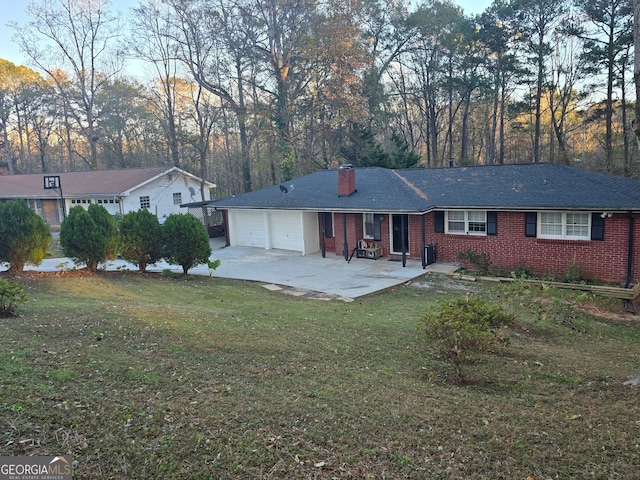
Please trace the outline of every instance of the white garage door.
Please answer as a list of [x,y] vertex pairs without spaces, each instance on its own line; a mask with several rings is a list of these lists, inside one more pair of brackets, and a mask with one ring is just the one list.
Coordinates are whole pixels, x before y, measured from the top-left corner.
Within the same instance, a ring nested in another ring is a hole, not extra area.
[[270,222],[271,244],[272,248],[303,252],[302,228],[300,212],[272,212],[270,215]]
[[265,231],[264,216],[263,212],[233,212],[233,225],[235,229],[235,235],[236,245],[241,246],[256,247],[265,248]]

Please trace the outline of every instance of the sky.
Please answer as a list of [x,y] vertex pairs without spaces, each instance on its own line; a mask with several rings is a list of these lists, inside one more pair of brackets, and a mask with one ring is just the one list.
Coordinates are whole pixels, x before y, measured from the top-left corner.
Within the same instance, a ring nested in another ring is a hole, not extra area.
[[[28,17],[25,12],[26,6],[29,2],[26,0],[4,0],[2,7],[2,16],[0,22],[0,58],[10,61],[17,65],[29,65],[27,57],[21,53],[18,47],[12,40],[15,31],[7,26],[7,22],[15,22],[19,25],[24,25],[28,22]],[[470,15],[482,13],[492,2],[492,0],[453,0],[453,3],[462,7],[466,15]],[[125,15],[134,7],[138,4],[138,0],[111,0],[113,8],[120,11]]]

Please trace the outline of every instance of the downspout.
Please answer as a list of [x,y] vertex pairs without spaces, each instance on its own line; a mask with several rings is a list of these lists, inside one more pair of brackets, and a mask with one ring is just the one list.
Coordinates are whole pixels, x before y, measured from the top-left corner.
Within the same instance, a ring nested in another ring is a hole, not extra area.
[[422,250],[421,254],[422,264],[422,268],[425,269],[426,267],[426,246],[425,235],[426,231],[425,224],[425,215],[423,214],[421,218],[421,223],[422,245]]
[[634,226],[635,220],[633,212],[628,212],[629,222],[628,248],[627,269],[627,277],[625,285],[625,288],[629,288],[633,278],[633,255],[634,233]]
[[406,220],[405,215],[401,215],[401,232],[402,254],[402,266],[406,268],[406,258],[407,254],[406,249],[406,244],[405,246],[406,240],[405,234]]
[[325,242],[326,230],[326,213],[324,212],[322,213],[321,214],[321,250],[322,258],[326,258],[326,246]]
[[349,259],[349,250],[347,240],[347,216],[346,212],[344,213],[343,214],[343,221],[344,239],[343,254],[346,261],[350,260]]

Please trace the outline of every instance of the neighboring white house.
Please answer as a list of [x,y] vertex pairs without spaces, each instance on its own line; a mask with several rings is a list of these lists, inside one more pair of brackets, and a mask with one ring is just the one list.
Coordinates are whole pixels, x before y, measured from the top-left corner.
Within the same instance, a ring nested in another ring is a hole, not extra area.
[[57,227],[70,208],[78,205],[88,208],[89,204],[95,203],[104,206],[112,215],[123,215],[128,212],[146,208],[161,219],[173,213],[185,213],[180,207],[181,204],[197,201],[205,201],[211,199],[211,191],[216,185],[177,167],[152,167],[154,168],[97,171],[0,176],[0,201],[23,199],[52,227]]

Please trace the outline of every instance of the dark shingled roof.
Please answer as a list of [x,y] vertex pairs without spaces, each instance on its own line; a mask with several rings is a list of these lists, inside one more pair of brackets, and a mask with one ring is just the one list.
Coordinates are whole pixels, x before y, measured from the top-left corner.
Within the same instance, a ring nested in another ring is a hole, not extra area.
[[625,211],[640,209],[640,181],[557,164],[516,164],[449,168],[392,170],[381,168],[355,168],[356,192],[347,197],[338,196],[338,170],[322,170],[285,183],[288,193],[284,193],[278,185],[244,194],[213,201],[210,205],[220,208],[282,209],[324,211],[356,211],[417,213],[440,208],[473,208],[511,210],[568,209]]

